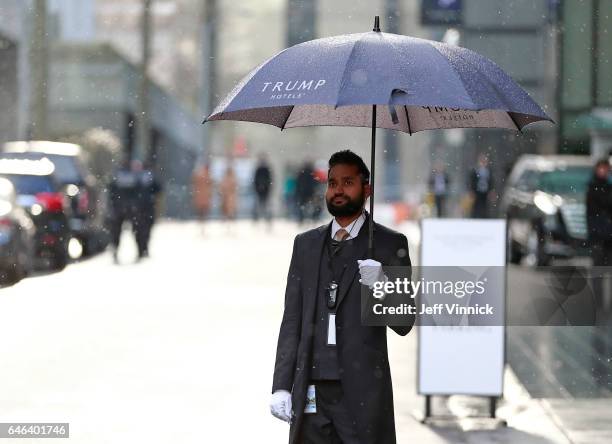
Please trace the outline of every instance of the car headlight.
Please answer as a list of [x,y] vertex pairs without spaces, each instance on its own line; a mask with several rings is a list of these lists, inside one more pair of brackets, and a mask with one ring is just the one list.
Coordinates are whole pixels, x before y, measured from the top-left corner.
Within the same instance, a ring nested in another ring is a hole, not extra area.
[[561,203],[562,198],[561,200],[560,196],[550,196],[549,194],[538,191],[534,195],[533,199],[534,203],[541,211],[547,215],[552,215],[556,214],[558,207]]
[[43,210],[43,208],[40,204],[36,203],[31,206],[30,211],[33,216],[37,216],[41,214]]

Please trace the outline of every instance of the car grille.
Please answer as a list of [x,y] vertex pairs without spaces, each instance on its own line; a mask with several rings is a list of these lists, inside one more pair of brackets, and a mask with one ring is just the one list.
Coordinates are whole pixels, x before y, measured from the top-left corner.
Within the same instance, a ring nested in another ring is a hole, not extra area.
[[586,216],[586,205],[583,203],[562,204],[561,210],[561,214],[568,233],[572,237],[578,239],[586,239],[587,235]]

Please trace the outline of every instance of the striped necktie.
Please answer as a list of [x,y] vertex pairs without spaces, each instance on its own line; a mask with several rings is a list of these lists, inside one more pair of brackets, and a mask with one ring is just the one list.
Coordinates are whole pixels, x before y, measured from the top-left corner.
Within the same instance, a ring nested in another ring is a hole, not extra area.
[[333,239],[340,242],[345,240],[349,235],[349,234],[345,229],[341,228],[336,232],[336,233]]
[[348,238],[349,234],[345,229],[341,228],[336,232],[336,233],[331,243],[332,249],[332,254],[335,256],[339,251],[344,240]]

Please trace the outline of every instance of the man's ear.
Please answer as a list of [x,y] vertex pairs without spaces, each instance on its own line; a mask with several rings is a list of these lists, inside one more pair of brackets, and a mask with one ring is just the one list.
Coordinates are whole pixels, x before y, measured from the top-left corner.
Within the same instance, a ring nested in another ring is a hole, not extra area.
[[371,193],[371,185],[370,183],[366,183],[365,185],[364,183],[364,194],[366,199],[370,197]]

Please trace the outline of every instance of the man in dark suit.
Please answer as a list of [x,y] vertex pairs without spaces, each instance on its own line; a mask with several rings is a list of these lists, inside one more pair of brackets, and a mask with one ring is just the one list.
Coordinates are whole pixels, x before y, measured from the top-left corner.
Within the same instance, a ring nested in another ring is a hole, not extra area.
[[[381,266],[411,266],[406,236],[378,224],[374,225],[374,255],[367,260],[369,215],[364,210],[365,201],[370,195],[369,170],[361,158],[348,150],[335,153],[330,157],[326,198],[328,210],[334,217],[331,223],[296,236],[287,281],[284,313],[280,329],[273,381],[271,409],[273,415],[290,423],[289,444],[300,443],[390,444],[396,442],[391,378],[387,353],[386,326],[365,326],[361,324],[361,285],[372,287],[374,282],[386,279]],[[392,327],[399,335],[406,335],[412,327]]]

